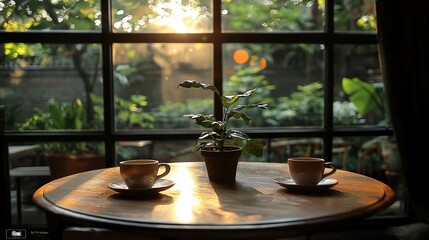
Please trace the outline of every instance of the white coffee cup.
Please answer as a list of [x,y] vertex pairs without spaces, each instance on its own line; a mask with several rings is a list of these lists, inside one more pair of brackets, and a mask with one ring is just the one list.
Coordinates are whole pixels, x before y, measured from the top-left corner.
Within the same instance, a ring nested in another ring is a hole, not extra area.
[[[119,162],[121,176],[129,189],[151,188],[156,181],[162,177],[166,176],[170,171],[170,165],[165,163],[161,163],[157,160],[145,159],[140,159],[138,160],[127,160]],[[164,172],[158,175],[158,171],[161,166],[165,168]]]
[[[294,158],[288,158],[288,167],[290,176],[294,182],[298,185],[316,185],[324,178],[335,173],[337,169],[337,167],[334,163],[330,162],[326,162],[323,158],[306,157],[298,157]],[[332,169],[329,172],[325,173],[325,168],[327,167]]]

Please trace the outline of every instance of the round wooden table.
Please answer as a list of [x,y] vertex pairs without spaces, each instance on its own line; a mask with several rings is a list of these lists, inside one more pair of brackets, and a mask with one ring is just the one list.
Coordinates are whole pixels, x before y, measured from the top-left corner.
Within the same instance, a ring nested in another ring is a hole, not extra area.
[[340,170],[329,177],[337,179],[339,183],[326,191],[315,193],[307,193],[291,192],[275,183],[274,178],[289,176],[286,163],[239,162],[236,183],[231,185],[217,184],[209,181],[203,162],[171,163],[171,173],[164,178],[175,182],[174,186],[155,195],[140,197],[130,197],[122,195],[108,188],[107,183],[121,179],[118,167],[103,169],[80,173],[55,180],[44,185],[35,192],[33,198],[36,204],[46,212],[50,232],[53,237],[61,237],[64,227],[72,225],[99,227],[129,232],[136,232],[143,235],[165,238],[192,239],[244,239],[261,238],[266,239],[302,235],[328,228],[339,228],[355,220],[364,218],[384,209],[393,203],[395,195],[392,189],[382,182],[356,173]]

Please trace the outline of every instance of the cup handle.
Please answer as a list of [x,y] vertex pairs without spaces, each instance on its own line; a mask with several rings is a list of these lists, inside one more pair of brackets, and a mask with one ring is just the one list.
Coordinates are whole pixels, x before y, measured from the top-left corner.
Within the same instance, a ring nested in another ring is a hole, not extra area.
[[162,174],[158,175],[157,176],[156,178],[157,180],[165,176],[169,173],[171,168],[169,164],[165,163],[159,163],[158,165],[159,167],[164,166],[165,170]]
[[337,169],[337,166],[332,162],[326,162],[324,163],[325,167],[330,167],[331,169],[331,171],[326,173],[322,175],[322,178],[324,178],[335,173]]

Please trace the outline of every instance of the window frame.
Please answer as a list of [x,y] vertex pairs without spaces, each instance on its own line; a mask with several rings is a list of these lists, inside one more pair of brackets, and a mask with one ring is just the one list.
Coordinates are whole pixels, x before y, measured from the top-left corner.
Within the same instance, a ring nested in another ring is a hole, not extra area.
[[[336,32],[334,28],[334,0],[326,0],[325,5],[325,31],[286,32],[268,33],[240,33],[222,32],[221,23],[221,1],[213,0],[213,33],[173,33],[113,33],[112,28],[111,1],[100,1],[102,16],[102,27],[100,32],[74,31],[0,32],[0,44],[11,42],[36,43],[59,43],[63,44],[86,43],[95,43],[101,45],[102,53],[102,65],[104,108],[104,129],[99,131],[62,132],[6,132],[0,128],[2,170],[1,177],[5,186],[1,190],[4,197],[1,202],[6,216],[6,226],[12,226],[11,213],[8,150],[10,144],[26,142],[61,141],[96,141],[105,142],[106,166],[115,166],[115,143],[119,141],[196,139],[201,131],[197,129],[154,130],[150,131],[115,131],[114,120],[113,98],[114,94],[112,45],[116,43],[213,43],[213,77],[214,85],[221,89],[223,84],[222,45],[228,43],[280,43],[284,44],[301,43],[324,44],[324,67],[323,82],[325,91],[324,98],[324,109],[323,126],[319,127],[292,128],[253,128],[246,131],[251,137],[268,139],[290,137],[315,137],[323,139],[323,157],[330,160],[332,156],[332,145],[334,137],[361,136],[393,136],[393,131],[391,127],[343,127],[337,128],[333,127],[334,76],[334,49],[336,45],[349,44],[377,44],[377,33],[357,32]],[[218,99],[214,98],[215,115],[218,119],[222,115],[221,104]]]

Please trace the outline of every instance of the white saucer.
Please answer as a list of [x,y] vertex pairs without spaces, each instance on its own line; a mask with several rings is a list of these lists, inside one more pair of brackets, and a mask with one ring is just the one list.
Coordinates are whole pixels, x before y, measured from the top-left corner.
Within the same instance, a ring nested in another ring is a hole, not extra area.
[[309,192],[317,192],[321,191],[326,190],[338,184],[338,180],[331,178],[327,178],[323,179],[316,185],[298,185],[290,178],[274,178],[273,181],[283,187],[287,188],[287,189],[292,191]]
[[128,188],[128,187],[123,180],[114,181],[109,183],[107,186],[111,189],[117,192],[128,195],[137,196],[151,195],[166,190],[170,188],[175,184],[173,181],[165,179],[158,179],[151,188],[131,189]]

